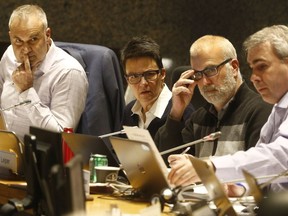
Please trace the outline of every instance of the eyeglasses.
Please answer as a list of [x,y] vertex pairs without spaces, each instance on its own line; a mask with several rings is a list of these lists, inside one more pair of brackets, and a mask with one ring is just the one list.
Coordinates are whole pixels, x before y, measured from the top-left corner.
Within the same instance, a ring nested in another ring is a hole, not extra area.
[[152,81],[156,80],[159,73],[160,73],[161,69],[156,69],[158,70],[149,70],[142,73],[137,73],[126,75],[125,76],[126,79],[128,83],[132,84],[136,84],[140,82],[142,77],[147,81]]
[[203,74],[207,77],[211,77],[217,75],[219,71],[218,72],[218,68],[222,66],[223,65],[224,65],[232,60],[232,58],[228,58],[230,59],[227,59],[221,63],[216,66],[212,66],[204,69],[205,70],[200,71],[196,71],[195,69],[195,71],[191,78],[192,79],[196,81],[198,81],[202,79],[203,75]]

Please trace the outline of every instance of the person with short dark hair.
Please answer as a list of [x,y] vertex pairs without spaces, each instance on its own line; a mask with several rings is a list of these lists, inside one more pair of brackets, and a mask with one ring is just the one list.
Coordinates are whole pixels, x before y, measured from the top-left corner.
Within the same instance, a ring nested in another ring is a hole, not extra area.
[[123,121],[123,125],[130,126],[137,126],[148,130],[153,138],[159,127],[164,124],[171,108],[171,96],[173,95],[165,83],[166,70],[163,66],[162,59],[160,52],[160,46],[151,38],[147,36],[141,36],[139,37],[133,37],[124,47],[121,52],[121,60],[127,82],[136,99],[132,101],[125,107]]

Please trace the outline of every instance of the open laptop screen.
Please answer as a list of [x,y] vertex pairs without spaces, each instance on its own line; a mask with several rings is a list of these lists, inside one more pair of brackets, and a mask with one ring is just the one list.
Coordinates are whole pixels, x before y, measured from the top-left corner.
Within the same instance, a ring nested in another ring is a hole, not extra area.
[[89,159],[91,154],[99,154],[106,155],[108,160],[108,165],[111,166],[119,166],[118,158],[116,156],[108,146],[103,139],[100,138],[96,136],[83,134],[75,133],[67,133],[63,132],[62,135],[63,140],[66,142],[74,154],[79,154],[82,156],[84,169],[88,169],[89,167]]
[[170,188],[168,181],[167,182],[168,169],[163,169],[162,165],[164,161],[159,161],[159,157],[162,160],[162,158],[155,155],[160,153],[157,151],[153,151],[150,145],[146,143],[139,141],[131,140],[123,138],[115,137],[110,137],[111,143],[115,151],[131,185],[135,190],[141,192],[139,193],[145,197],[149,197],[155,194],[159,194],[165,188]]

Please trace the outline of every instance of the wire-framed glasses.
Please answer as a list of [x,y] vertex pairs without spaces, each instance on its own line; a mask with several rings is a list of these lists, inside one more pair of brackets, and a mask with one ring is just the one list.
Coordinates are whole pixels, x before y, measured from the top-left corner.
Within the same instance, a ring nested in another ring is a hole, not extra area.
[[219,71],[218,69],[223,65],[224,65],[232,60],[232,58],[229,58],[219,64],[215,66],[213,66],[206,68],[205,69],[201,71],[196,71],[195,69],[195,71],[191,78],[192,79],[196,81],[198,81],[202,79],[203,75],[203,74],[207,77],[211,77],[217,75]]
[[125,77],[128,83],[132,84],[136,84],[140,82],[142,77],[147,81],[153,81],[157,79],[159,72],[160,74],[161,69],[156,69],[158,70],[149,70],[142,73],[138,73],[128,74],[130,75],[125,74]]

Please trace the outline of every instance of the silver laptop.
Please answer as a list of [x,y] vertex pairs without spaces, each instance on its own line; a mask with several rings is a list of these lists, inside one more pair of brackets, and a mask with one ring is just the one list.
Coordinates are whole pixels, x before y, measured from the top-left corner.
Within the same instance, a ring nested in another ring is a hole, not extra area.
[[235,216],[237,215],[234,209],[232,204],[229,200],[224,190],[223,186],[219,180],[216,176],[213,170],[208,166],[206,162],[202,160],[195,157],[190,157],[190,161],[191,161],[198,175],[206,189],[211,200],[213,200],[213,201],[217,208],[217,215],[224,215]]
[[110,141],[126,174],[129,181],[132,187],[142,196],[148,198],[155,194],[159,194],[165,188],[170,188],[167,178],[168,173],[168,169],[163,169],[164,162],[158,151],[153,151],[150,145],[143,142],[116,137],[110,137]]
[[89,159],[91,154],[99,154],[106,155],[108,160],[108,165],[111,166],[119,166],[118,160],[117,158],[109,148],[109,145],[104,142],[105,141],[97,136],[75,133],[67,133],[63,132],[62,134],[62,138],[68,145],[74,154],[79,154],[82,156],[83,162],[83,166],[85,169],[89,169]]

